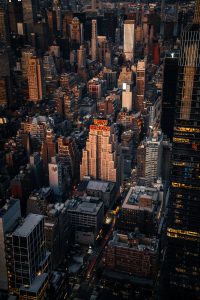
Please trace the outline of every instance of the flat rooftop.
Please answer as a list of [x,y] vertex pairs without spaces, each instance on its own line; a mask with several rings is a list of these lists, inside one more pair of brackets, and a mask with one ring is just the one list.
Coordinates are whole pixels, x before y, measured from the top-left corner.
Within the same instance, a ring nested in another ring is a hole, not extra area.
[[69,205],[68,211],[71,212],[81,213],[85,213],[91,215],[97,215],[97,214],[102,207],[103,206],[103,202],[92,202],[84,200],[72,200],[70,204]]
[[138,233],[121,234],[115,231],[112,238],[109,242],[108,244],[110,247],[129,248],[135,250],[133,249],[137,249],[139,251],[143,251],[145,250],[151,252],[156,252],[158,249],[158,239],[157,239],[154,237],[149,238],[142,234]]
[[95,190],[104,192],[108,192],[112,190],[114,186],[114,183],[101,181],[91,180],[88,182],[87,189],[88,190]]
[[[149,212],[153,211],[155,205],[158,199],[159,193],[158,195],[158,190],[155,188],[145,187],[141,186],[137,186],[135,187],[131,187],[122,205],[122,209],[143,210],[148,210]],[[141,203],[140,201],[141,199],[146,200],[152,201],[152,203],[151,208],[148,204],[147,206],[139,204]]]
[[34,229],[43,218],[43,216],[41,215],[33,214],[29,214],[24,220],[24,222],[14,231],[13,235],[24,237],[27,237]]
[[46,273],[45,273],[41,274],[42,275],[36,277],[32,284],[29,288],[20,288],[21,291],[26,291],[32,293],[38,293],[39,290],[44,283],[44,282],[48,280],[48,274]]

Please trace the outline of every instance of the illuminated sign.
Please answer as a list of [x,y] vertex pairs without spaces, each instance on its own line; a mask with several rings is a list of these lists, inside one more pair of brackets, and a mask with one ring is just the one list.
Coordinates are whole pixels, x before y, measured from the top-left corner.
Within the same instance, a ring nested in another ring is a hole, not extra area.
[[105,126],[109,123],[108,122],[107,120],[99,119],[94,119],[94,125],[101,125]]
[[90,130],[94,130],[105,131],[110,131],[110,127],[106,126],[98,125],[90,125]]

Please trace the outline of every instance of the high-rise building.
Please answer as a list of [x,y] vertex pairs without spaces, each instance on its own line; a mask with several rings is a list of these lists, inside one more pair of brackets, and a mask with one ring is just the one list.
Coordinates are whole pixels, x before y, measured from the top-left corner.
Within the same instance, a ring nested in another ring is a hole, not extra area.
[[174,57],[166,57],[164,61],[163,82],[162,99],[162,103],[161,124],[161,128],[164,134],[168,136],[170,138],[172,138],[173,134],[174,120],[174,115],[176,96],[177,79],[178,73],[178,58]]
[[124,53],[127,61],[129,60],[133,62],[134,58],[135,44],[135,24],[134,20],[126,20],[124,23]]
[[78,180],[79,176],[79,151],[76,143],[74,138],[70,137],[64,137],[62,136],[58,138],[58,156],[61,163],[66,167],[68,174],[71,178],[73,180]]
[[140,177],[145,177],[149,182],[154,181],[160,177],[161,176],[161,172],[162,150],[163,146],[162,144],[163,140],[163,136],[162,133],[156,132],[151,136],[150,136],[145,140],[141,142],[137,149],[137,176]]
[[44,224],[44,217],[41,215],[29,214],[13,232],[6,235],[6,239],[5,244],[6,244],[7,266],[9,277],[8,275],[9,292],[16,294],[18,294],[20,299],[31,299],[31,296],[38,300],[43,298],[47,288],[50,259],[50,253],[46,251]]
[[199,255],[200,243],[200,219],[199,215],[200,207],[200,178],[199,174],[200,158],[199,152],[200,150],[200,145],[199,141],[200,137],[200,87],[199,83],[200,77],[200,0],[197,0],[195,13],[193,23],[187,27],[183,32],[181,42],[178,75],[178,81],[173,142],[171,166],[171,177],[168,212],[167,223],[167,236],[166,267],[165,271],[169,277],[164,281],[170,285],[166,287],[168,292],[172,292],[167,298],[168,300],[170,295],[187,299],[198,299],[200,296],[200,287],[199,283],[200,273]]
[[12,198],[8,200],[7,200],[6,204],[2,207],[0,209],[0,268],[1,272],[0,281],[0,289],[3,290],[7,290],[8,288],[7,268],[6,263],[5,241],[5,235],[14,229],[17,224],[18,224],[18,220],[21,218],[20,201],[16,199]]
[[70,33],[71,45],[73,49],[78,49],[81,44],[82,44],[83,40],[83,25],[76,16],[72,20],[70,27]]
[[57,199],[59,200],[61,199],[63,195],[66,190],[66,180],[64,172],[64,169],[61,163],[61,162],[58,161],[57,157],[52,157],[51,162],[48,166],[49,166],[49,185],[52,189],[54,193],[55,197],[59,198]]
[[52,156],[53,157],[56,156],[57,150],[57,143],[55,135],[53,131],[53,129],[49,128],[46,130],[46,134],[44,140],[45,141],[42,141],[41,153],[44,167],[45,171],[47,168],[49,162],[50,164]]
[[82,44],[79,49],[77,51],[77,58],[78,68],[81,68],[86,66],[86,50]]
[[133,105],[133,71],[125,67],[123,67],[119,77],[118,80],[118,87],[122,89],[122,108],[126,108],[128,112],[129,111],[132,111]]
[[28,73],[29,59],[33,56],[35,55],[35,49],[30,47],[29,48],[25,48],[21,50],[21,65],[23,77],[26,79],[28,78]]
[[39,5],[39,1],[37,0],[24,0],[23,2],[22,0],[23,15],[24,23],[28,24],[32,24],[32,23],[36,22],[37,18],[37,12]]
[[28,67],[28,82],[29,96],[29,100],[32,101],[37,102],[43,99],[45,95],[45,89],[44,80],[42,63],[39,58],[35,57],[31,57],[29,60]]
[[97,20],[92,20],[92,31],[91,46],[91,52],[92,60],[96,60],[97,58]]
[[2,9],[0,7],[0,39],[1,43],[6,43],[8,40],[8,21],[6,12]]
[[8,11],[9,23],[10,31],[13,33],[18,33],[18,23],[23,23],[23,14],[22,5],[22,1],[14,0],[9,0],[8,3]]
[[82,161],[80,167],[80,176],[82,180],[85,176],[89,176],[93,179],[97,179],[114,182],[119,182],[120,172],[119,168],[120,168],[119,158],[117,154],[118,146],[117,137],[114,125],[109,125],[107,120],[100,120],[94,119],[94,125],[91,125],[90,128],[89,136],[87,140],[85,149],[83,151]]
[[137,70],[136,87],[137,91],[136,100],[136,110],[141,111],[141,113],[144,113],[144,103],[145,85],[145,71],[146,65],[145,60],[139,60],[137,64]]

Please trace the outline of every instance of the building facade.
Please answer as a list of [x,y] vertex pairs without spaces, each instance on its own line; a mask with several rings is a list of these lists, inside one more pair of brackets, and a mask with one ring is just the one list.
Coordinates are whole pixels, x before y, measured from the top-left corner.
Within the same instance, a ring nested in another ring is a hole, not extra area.
[[166,265],[168,266],[167,289],[171,294],[193,299],[197,299],[200,295],[200,288],[199,284],[200,272],[199,258],[200,236],[200,220],[199,216],[200,204],[200,179],[199,175],[200,155],[199,156],[200,146],[199,140],[200,138],[200,88],[199,84],[200,78],[200,1],[196,0],[196,9],[193,23],[185,29],[182,35],[178,74],[178,82],[176,102],[175,121],[174,133],[172,149],[171,172],[171,177],[167,225],[167,238],[168,242],[166,256]]

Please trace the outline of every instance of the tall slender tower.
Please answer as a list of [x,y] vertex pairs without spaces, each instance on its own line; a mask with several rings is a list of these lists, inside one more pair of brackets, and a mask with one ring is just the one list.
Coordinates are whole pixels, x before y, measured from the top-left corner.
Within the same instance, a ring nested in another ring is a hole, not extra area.
[[91,46],[91,50],[92,60],[96,60],[97,58],[97,22],[96,20],[92,20],[92,33]]
[[29,59],[28,72],[28,82],[29,96],[29,100],[36,102],[42,100],[45,95],[45,85],[44,80],[42,63],[40,59],[34,56]]
[[127,60],[134,61],[135,41],[135,24],[134,20],[126,20],[124,23],[124,52],[126,59]]
[[192,299],[198,299],[200,296],[200,287],[199,283],[200,273],[200,83],[200,0],[196,0],[196,9],[193,24],[187,27],[182,36],[179,63],[178,80],[176,104],[174,134],[171,167],[171,177],[169,198],[167,224],[167,246],[165,259],[166,263],[165,271],[168,276],[166,282],[169,284],[167,288],[173,298]]

